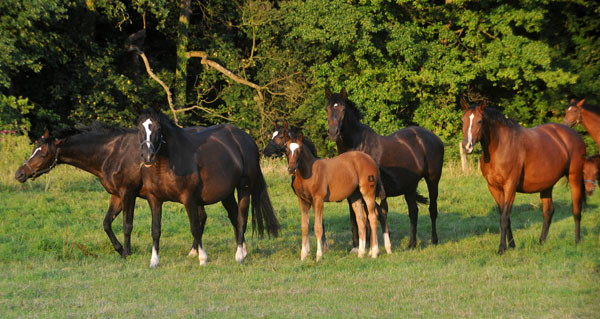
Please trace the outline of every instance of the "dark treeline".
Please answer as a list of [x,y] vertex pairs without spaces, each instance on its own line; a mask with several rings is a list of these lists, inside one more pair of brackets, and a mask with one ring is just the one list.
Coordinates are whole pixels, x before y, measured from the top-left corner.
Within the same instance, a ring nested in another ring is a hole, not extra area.
[[142,59],[125,45],[129,36],[145,28],[145,36],[133,42],[145,53],[153,72],[171,89],[176,118],[180,125],[207,125],[228,122],[244,128],[262,145],[270,137],[273,121],[287,119],[315,141],[321,153],[331,155],[335,146],[326,140],[325,86],[337,92],[344,86],[365,115],[363,121],[383,135],[408,125],[421,125],[436,133],[448,144],[460,139],[460,100],[485,101],[526,126],[559,120],[571,98],[585,98],[589,103],[598,104],[600,83],[600,7],[596,1],[577,0],[503,1],[469,1],[455,0],[435,1],[399,0],[333,1],[151,0],[129,1],[113,0],[0,0],[0,129],[16,130],[38,137],[44,129],[98,121],[129,127],[134,125],[138,108],[157,104],[172,116],[165,91],[147,72]]

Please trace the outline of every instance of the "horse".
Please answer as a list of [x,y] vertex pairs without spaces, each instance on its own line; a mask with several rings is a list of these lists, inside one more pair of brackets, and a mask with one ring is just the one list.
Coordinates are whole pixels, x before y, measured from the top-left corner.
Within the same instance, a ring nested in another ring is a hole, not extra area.
[[[428,200],[417,192],[417,185],[421,179],[425,179],[428,189],[430,202],[429,209],[432,226],[431,240],[433,244],[439,243],[436,229],[438,186],[442,171],[444,151],[444,145],[438,136],[423,127],[406,127],[386,136],[381,136],[368,126],[360,122],[362,115],[354,103],[350,101],[344,87],[339,94],[334,94],[326,87],[328,131],[328,137],[337,144],[338,155],[351,150],[361,151],[371,156],[379,166],[383,187],[388,198],[403,195],[408,206],[411,224],[408,248],[416,248],[416,239],[418,215],[417,202],[425,204]],[[353,235],[353,246],[357,247],[355,214],[349,204]],[[380,202],[382,215],[387,215],[388,207],[386,199]],[[384,231],[389,232],[386,223]]]
[[596,154],[586,158],[583,168],[583,175],[585,187],[586,195],[591,196],[597,184],[597,181],[600,181],[600,154]]
[[586,104],[584,98],[578,102],[572,99],[563,120],[563,124],[572,127],[580,123],[581,123],[590,135],[600,149],[600,107],[594,105]]
[[[277,122],[273,122],[274,128],[275,129],[270,140],[269,141],[262,152],[264,156],[271,157],[277,157],[285,155],[285,141],[283,131],[284,133],[284,126],[288,128],[288,134],[295,138],[296,134],[295,130],[289,129],[288,121],[284,120],[283,125],[279,125]],[[303,136],[304,144],[317,157],[317,151],[315,146],[313,142],[307,136]]]
[[548,123],[532,128],[524,128],[495,109],[480,105],[469,106],[465,101],[460,101],[465,113],[462,117],[463,147],[468,154],[473,152],[474,145],[479,141],[483,151],[480,161],[481,171],[488,184],[489,189],[497,204],[500,214],[501,238],[498,254],[503,254],[507,248],[507,239],[509,247],[514,248],[515,244],[511,228],[510,215],[516,192],[523,193],[540,193],[544,220],[541,235],[539,240],[540,244],[545,242],[554,211],[552,196],[552,188],[561,177],[566,176],[570,185],[572,202],[572,209],[575,222],[575,240],[577,244],[580,240],[580,224],[582,207],[586,196],[583,190],[583,164],[585,160],[586,149],[582,137],[569,127],[556,123]]
[[[141,193],[148,201],[152,214],[152,230],[153,244],[150,268],[157,267],[159,260],[159,243],[161,231],[162,203],[167,200],[184,204],[188,217],[200,265],[206,265],[207,257],[202,241],[203,231],[207,217],[204,206],[221,201],[225,207],[233,225],[237,247],[235,258],[238,263],[242,263],[247,253],[244,236],[247,224],[248,210],[252,200],[252,219],[253,229],[258,228],[259,236],[263,236],[265,225],[269,235],[277,236],[280,226],[270,201],[265,182],[259,163],[258,147],[252,138],[242,130],[230,124],[215,125],[195,134],[191,134],[176,126],[159,110],[150,108],[143,111],[139,117],[137,126],[140,149],[143,161],[141,171],[143,187]],[[238,203],[233,195],[237,189]]]
[[298,198],[301,214],[302,247],[301,252],[301,260],[305,259],[309,252],[308,230],[309,224],[309,212],[312,205],[315,217],[314,228],[317,241],[316,261],[319,261],[322,256],[322,248],[326,242],[323,229],[323,203],[348,199],[355,211],[358,226],[359,240],[358,257],[362,258],[365,254],[366,240],[366,225],[367,217],[364,212],[363,200],[366,204],[371,234],[369,256],[376,258],[379,251],[377,239],[377,212],[375,206],[375,198],[377,194],[380,199],[385,199],[385,194],[382,189],[377,165],[371,157],[362,152],[354,151],[345,153],[330,159],[321,159],[315,156],[303,143],[303,136],[301,132],[294,139],[285,133],[286,147],[286,152],[288,163],[288,172],[295,177],[293,181],[293,189]]
[[[56,165],[63,164],[71,165],[97,176],[101,184],[111,196],[109,206],[103,222],[103,227],[115,250],[124,258],[131,255],[131,234],[133,227],[134,210],[136,197],[140,197],[140,191],[142,184],[140,169],[140,162],[141,154],[137,134],[137,130],[110,126],[102,123],[95,123],[94,125],[63,129],[59,130],[52,135],[46,130],[44,134],[34,148],[32,154],[17,170],[14,178],[22,184],[30,178],[34,179],[52,170]],[[112,229],[112,223],[123,210],[124,247],[117,239]],[[204,127],[192,127],[185,129],[191,132],[198,132]]]

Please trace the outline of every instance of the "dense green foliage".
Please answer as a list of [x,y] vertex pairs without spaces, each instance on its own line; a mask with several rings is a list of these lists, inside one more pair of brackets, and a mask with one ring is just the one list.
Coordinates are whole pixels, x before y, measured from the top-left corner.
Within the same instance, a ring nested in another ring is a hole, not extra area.
[[[599,193],[592,195],[583,213],[581,242],[575,246],[569,189],[560,182],[554,189],[555,213],[546,244],[537,244],[542,225],[541,206],[538,194],[517,194],[510,221],[517,246],[501,256],[496,255],[499,242],[499,220],[494,201],[480,172],[461,173],[451,161],[446,164],[440,186],[438,229],[440,245],[430,245],[431,224],[426,207],[420,206],[417,249],[408,250],[409,222],[406,205],[401,197],[391,198],[389,219],[393,252],[390,256],[383,253],[375,260],[348,254],[351,244],[350,225],[346,203],[325,204],[324,221],[330,249],[319,263],[314,263],[315,237],[310,230],[311,255],[305,262],[300,261],[300,216],[297,199],[290,188],[284,159],[261,161],[270,196],[282,226],[281,237],[259,239],[247,230],[248,256],[242,265],[236,264],[234,236],[225,209],[219,204],[207,206],[208,218],[203,240],[209,259],[206,267],[199,266],[197,258],[186,257],[192,241],[187,217],[182,204],[165,203],[163,209],[160,266],[149,270],[151,251],[150,211],[145,200],[137,199],[132,240],[133,255],[124,260],[114,250],[103,229],[102,223],[110,198],[93,175],[66,165],[60,165],[36,180],[18,184],[14,179],[14,171],[33,149],[25,137],[3,136],[0,145],[0,293],[0,309],[3,318],[63,318],[67,317],[140,318],[183,318],[198,317],[221,318],[352,318],[377,317],[402,318],[595,318],[600,311],[598,296],[600,292],[600,234]],[[113,223],[117,236],[123,240],[121,216]],[[425,193],[425,183],[421,183],[420,191]]]
[[[185,87],[184,102],[179,97],[177,107],[199,107],[178,116],[183,125],[205,125],[228,121],[247,130],[261,143],[268,139],[273,120],[288,118],[314,139],[323,153],[331,154],[334,144],[325,140],[324,87],[337,91],[346,86],[350,96],[363,110],[366,123],[383,135],[407,125],[416,124],[431,129],[447,143],[455,142],[460,135],[460,97],[474,100],[485,99],[526,126],[559,120],[570,98],[585,98],[592,103],[600,103],[597,89],[600,85],[600,7],[596,1],[581,0],[505,1],[479,0],[425,1],[421,0],[299,1],[230,0],[192,1],[188,38],[179,42],[179,1],[37,0],[12,1],[0,0],[0,90],[0,128],[18,128],[38,136],[44,128],[98,120],[132,127],[136,117],[136,107],[158,104],[168,111],[165,93],[147,74],[139,57],[124,49],[125,38],[145,27],[148,34],[142,47],[155,73],[173,90]],[[263,88],[264,100],[258,98],[256,90],[228,78],[213,68],[205,68],[198,59],[188,59],[186,85],[177,85],[175,73],[178,64],[177,43],[187,43],[187,51],[206,51],[209,57],[239,76]]]

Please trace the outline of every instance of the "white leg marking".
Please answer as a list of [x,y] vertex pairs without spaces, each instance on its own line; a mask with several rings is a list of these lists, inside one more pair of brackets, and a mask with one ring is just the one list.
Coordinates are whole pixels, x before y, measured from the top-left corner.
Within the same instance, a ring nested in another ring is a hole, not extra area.
[[235,257],[236,261],[240,264],[242,263],[245,257],[245,253],[244,253],[242,245],[238,245]]
[[322,244],[321,240],[317,240],[317,246],[316,257],[316,261],[319,261],[323,254],[322,249]]
[[369,256],[373,258],[377,258],[377,257],[379,253],[379,249],[377,244],[376,244],[372,247],[370,247],[369,254]]
[[197,256],[198,254],[198,250],[193,248],[192,248],[189,253],[188,256]]
[[384,244],[387,254],[391,254],[392,252],[391,247],[391,243],[389,233],[384,233]]
[[302,247],[301,254],[301,260],[303,260],[308,256],[310,249],[308,241],[306,245]]
[[199,264],[203,266],[206,265],[207,260],[207,256],[206,252],[205,252],[203,247],[199,247],[198,252]]
[[153,245],[152,251],[152,255],[151,259],[150,268],[154,268],[158,265],[159,261],[159,257],[158,253]]
[[366,241],[362,239],[359,239],[358,257],[361,258],[364,256],[366,248]]

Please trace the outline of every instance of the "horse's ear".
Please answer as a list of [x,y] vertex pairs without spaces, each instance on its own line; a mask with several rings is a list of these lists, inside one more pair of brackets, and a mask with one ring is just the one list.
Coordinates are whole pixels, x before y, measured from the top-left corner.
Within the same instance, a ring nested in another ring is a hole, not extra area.
[[488,105],[487,100],[484,99],[480,104],[481,109],[483,110],[488,107]]
[[466,111],[469,107],[469,106],[467,102],[464,98],[461,98],[460,100],[460,104],[463,110]]
[[325,88],[325,94],[327,99],[329,100],[331,98],[332,94],[332,93],[329,88]]
[[574,104],[575,103],[575,99],[573,97],[570,101],[570,104]]
[[283,125],[283,126],[286,131],[289,127],[288,121],[286,120],[284,120]]
[[341,92],[340,92],[342,99],[347,99],[347,92],[345,88],[342,88]]
[[276,130],[278,126],[277,124],[277,121],[273,121],[273,125]]
[[64,141],[64,139],[55,139],[54,142],[55,145],[57,146],[61,145]]
[[577,104],[577,107],[581,108],[584,104],[585,100],[586,99],[584,99],[580,100]]
[[154,103],[152,107],[155,112],[160,113],[160,107],[159,103],[155,102],[157,103]]
[[298,132],[297,136],[297,140],[298,142],[302,142],[303,135],[302,132]]
[[288,128],[288,121],[286,120],[284,120],[283,125],[283,131],[284,139],[286,142],[290,140],[290,138]]
[[48,138],[50,135],[48,128],[46,128],[45,127],[44,132],[42,136],[42,138]]

